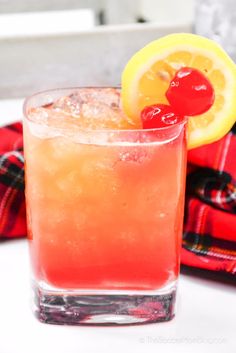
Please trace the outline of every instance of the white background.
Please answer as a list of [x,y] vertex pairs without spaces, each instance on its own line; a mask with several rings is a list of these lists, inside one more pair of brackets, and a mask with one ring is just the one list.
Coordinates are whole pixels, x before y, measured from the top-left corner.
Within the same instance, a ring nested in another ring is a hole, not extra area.
[[[122,70],[130,57],[138,50],[150,41],[173,32],[188,32],[192,30],[193,16],[193,0],[76,0],[0,0],[0,97],[4,99],[29,95],[36,91],[58,87],[81,85],[119,85]],[[95,26],[99,21],[99,14],[103,10],[106,26]],[[139,17],[151,22],[146,24],[139,24],[135,23]],[[84,9],[80,13],[79,7]]]

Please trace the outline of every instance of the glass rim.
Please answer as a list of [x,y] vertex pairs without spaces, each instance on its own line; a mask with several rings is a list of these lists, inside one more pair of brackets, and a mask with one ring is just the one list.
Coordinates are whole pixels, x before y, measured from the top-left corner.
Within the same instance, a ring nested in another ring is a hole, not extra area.
[[[27,106],[31,99],[38,97],[36,96],[44,95],[56,92],[71,91],[76,91],[84,89],[92,89],[90,90],[99,89],[106,89],[110,88],[118,90],[121,90],[121,86],[117,86],[99,85],[97,86],[73,86],[56,88],[52,88],[36,92],[31,95],[26,97],[23,102],[23,114],[27,121],[33,122],[37,124],[37,123],[30,119],[27,112]],[[78,126],[80,131],[98,133],[119,133],[117,132],[123,133],[127,133],[156,132],[166,132],[169,130],[173,130],[178,127],[186,124],[188,120],[188,116],[183,116],[183,120],[180,121],[172,125],[171,124],[164,127],[160,127],[147,129],[139,128],[141,129],[109,129],[111,128],[92,129],[80,127]],[[64,130],[63,128],[60,129]]]

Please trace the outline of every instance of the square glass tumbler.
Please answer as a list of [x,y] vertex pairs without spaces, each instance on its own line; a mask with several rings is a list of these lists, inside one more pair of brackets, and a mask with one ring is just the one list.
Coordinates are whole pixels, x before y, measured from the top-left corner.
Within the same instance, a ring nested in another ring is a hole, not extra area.
[[[25,101],[24,108],[24,148],[26,171],[26,195],[28,235],[32,268],[33,290],[34,294],[33,309],[40,321],[55,324],[129,324],[167,321],[173,318],[175,311],[176,286],[179,273],[184,203],[186,168],[186,121],[163,128],[147,130],[139,129],[131,130],[95,128],[96,119],[113,117],[118,118],[121,114],[118,89],[100,88],[75,88],[54,90],[36,94]],[[90,118],[84,118],[81,113],[85,108],[90,112]],[[114,103],[114,91],[118,101]]]

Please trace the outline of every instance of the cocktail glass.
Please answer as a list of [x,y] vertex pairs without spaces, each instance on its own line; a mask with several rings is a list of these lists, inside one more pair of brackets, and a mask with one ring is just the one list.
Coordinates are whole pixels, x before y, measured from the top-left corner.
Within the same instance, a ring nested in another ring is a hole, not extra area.
[[108,128],[101,120],[113,120],[115,126],[120,118],[124,118],[120,104],[119,88],[73,88],[47,91],[34,95],[26,100],[24,106],[24,148],[26,171],[26,195],[28,234],[32,267],[34,302],[33,310],[42,322],[57,324],[128,324],[166,321],[172,319],[175,313],[176,286],[179,274],[186,168],[186,121],[163,128],[147,130],[130,128]]

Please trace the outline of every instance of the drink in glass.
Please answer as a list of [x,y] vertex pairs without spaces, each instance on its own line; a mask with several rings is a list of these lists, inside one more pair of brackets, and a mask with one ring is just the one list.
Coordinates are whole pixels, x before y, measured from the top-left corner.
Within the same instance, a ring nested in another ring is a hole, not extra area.
[[144,130],[129,120],[122,110],[120,102],[120,90],[113,88],[75,88],[48,91],[34,95],[26,100],[24,108],[24,142],[26,166],[26,191],[27,215],[34,294],[34,310],[39,319],[44,322],[63,324],[123,324],[167,321],[174,317],[176,286],[179,273],[186,166],[186,120],[168,127]]

